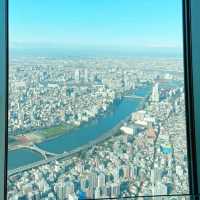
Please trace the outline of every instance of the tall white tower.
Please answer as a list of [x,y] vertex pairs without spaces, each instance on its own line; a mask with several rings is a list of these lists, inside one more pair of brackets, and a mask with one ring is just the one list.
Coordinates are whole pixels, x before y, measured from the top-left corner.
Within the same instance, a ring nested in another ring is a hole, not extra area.
[[87,84],[88,80],[88,69],[85,69],[84,72],[84,80]]
[[78,83],[80,79],[80,74],[79,69],[76,69],[75,72],[75,78],[74,76],[75,82],[77,82]]
[[159,88],[158,83],[155,83],[154,87],[153,85],[152,94],[152,101],[155,102],[159,102],[160,97],[159,96]]

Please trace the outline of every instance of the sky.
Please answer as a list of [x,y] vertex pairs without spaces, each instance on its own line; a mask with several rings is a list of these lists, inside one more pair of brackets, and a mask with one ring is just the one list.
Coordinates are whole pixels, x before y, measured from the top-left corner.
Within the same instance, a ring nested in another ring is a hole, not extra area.
[[133,50],[138,49],[143,50],[148,49],[153,50],[182,51],[182,0],[94,0],[9,0],[9,32],[10,48],[17,48],[84,48],[89,47],[98,49],[99,48],[124,49]]

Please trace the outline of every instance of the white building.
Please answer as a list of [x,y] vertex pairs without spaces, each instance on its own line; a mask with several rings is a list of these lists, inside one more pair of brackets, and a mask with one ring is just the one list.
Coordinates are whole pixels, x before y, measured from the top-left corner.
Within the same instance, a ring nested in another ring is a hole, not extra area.
[[75,72],[75,76],[74,74],[75,78],[74,76],[75,82],[79,82],[80,78],[80,73],[79,69],[76,69]]
[[159,87],[158,83],[155,83],[155,84],[152,90],[152,101],[155,102],[159,102],[160,99],[159,94]]

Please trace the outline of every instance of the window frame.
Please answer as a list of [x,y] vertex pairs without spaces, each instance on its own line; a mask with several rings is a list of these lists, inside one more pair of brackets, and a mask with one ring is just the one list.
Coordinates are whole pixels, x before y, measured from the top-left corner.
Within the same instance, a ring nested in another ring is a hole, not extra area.
[[[187,137],[188,159],[188,167],[189,175],[190,191],[191,195],[196,196],[200,194],[200,111],[198,110],[200,107],[200,38],[197,37],[200,35],[200,0],[182,0],[183,14],[183,41],[184,59],[185,93]],[[0,62],[0,122],[0,169],[0,199],[6,199],[7,193],[7,163],[8,139],[7,135],[8,129],[8,69],[9,65],[8,52],[8,44],[9,46],[8,37],[8,0],[0,0],[0,53],[1,57]]]
[[6,199],[7,183],[7,140],[8,120],[8,90],[7,85],[8,87],[8,33],[8,1],[6,0],[0,0],[0,53],[1,57],[0,62],[0,199]]
[[200,193],[200,111],[198,110],[200,107],[200,102],[198,101],[200,98],[200,69],[198,65],[200,66],[200,38],[198,37],[200,34],[200,12],[199,14],[200,6],[200,1],[196,0],[183,0],[183,31],[184,59],[185,91],[186,113],[187,136],[188,158],[188,167],[189,175],[190,191],[191,195],[198,196]]

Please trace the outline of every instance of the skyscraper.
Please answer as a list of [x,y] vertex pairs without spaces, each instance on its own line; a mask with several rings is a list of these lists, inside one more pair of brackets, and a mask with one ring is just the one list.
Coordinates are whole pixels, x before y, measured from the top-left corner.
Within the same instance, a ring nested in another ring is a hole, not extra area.
[[85,69],[84,72],[84,80],[86,84],[88,81],[88,69]]
[[159,102],[160,97],[159,96],[159,87],[158,83],[154,83],[156,84],[153,86],[151,99],[153,103],[154,102]]
[[96,173],[94,172],[92,172],[89,176],[89,181],[91,189],[92,188],[96,188],[98,185],[98,177]]
[[100,173],[98,176],[98,187],[104,187],[105,185],[105,174],[104,173]]
[[80,79],[80,74],[79,69],[76,69],[75,72],[74,76],[76,76],[74,78],[76,83],[78,83]]

